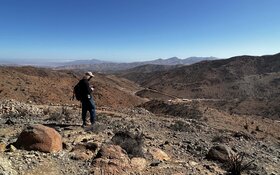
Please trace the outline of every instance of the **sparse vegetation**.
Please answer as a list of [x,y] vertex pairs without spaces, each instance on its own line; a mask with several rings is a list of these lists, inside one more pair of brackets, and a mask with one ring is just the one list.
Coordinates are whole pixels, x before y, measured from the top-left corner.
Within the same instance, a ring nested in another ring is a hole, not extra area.
[[117,145],[118,145],[121,147],[128,153],[129,157],[143,157],[144,153],[143,155],[143,135],[142,133],[138,133],[134,134],[128,131],[120,131],[116,133],[112,139],[112,142]]
[[242,173],[243,172],[250,169],[250,167],[254,161],[255,160],[248,161],[250,162],[245,162],[244,157],[245,159],[245,153],[237,153],[239,154],[232,155],[229,157],[226,167],[227,165],[227,170],[229,175],[241,175]]

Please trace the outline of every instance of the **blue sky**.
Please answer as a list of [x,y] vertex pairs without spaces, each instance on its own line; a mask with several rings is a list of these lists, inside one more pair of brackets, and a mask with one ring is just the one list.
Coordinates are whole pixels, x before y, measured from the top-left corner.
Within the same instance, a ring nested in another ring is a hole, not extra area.
[[31,59],[57,61],[95,58],[96,59],[114,61],[139,61],[176,56],[182,58],[193,56],[213,56],[223,58],[244,54],[253,55],[274,54],[280,52],[280,14],[279,10],[280,0],[0,0],[0,60],[9,59],[17,59],[21,60]]

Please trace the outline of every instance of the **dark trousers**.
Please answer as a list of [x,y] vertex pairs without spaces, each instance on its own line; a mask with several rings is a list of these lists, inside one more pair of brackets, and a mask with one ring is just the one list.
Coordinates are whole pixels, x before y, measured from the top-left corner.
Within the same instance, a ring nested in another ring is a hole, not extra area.
[[94,124],[96,116],[95,108],[95,104],[93,99],[92,96],[88,99],[83,99],[82,102],[82,116],[83,124],[86,124],[86,116],[88,110],[90,114],[90,120],[91,124]]

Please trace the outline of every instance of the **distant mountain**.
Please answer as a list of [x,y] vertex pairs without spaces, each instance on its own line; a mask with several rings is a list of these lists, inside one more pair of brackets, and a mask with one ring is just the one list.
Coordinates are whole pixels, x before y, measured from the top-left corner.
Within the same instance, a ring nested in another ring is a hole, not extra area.
[[63,66],[80,65],[84,65],[93,64],[98,64],[107,63],[109,62],[99,60],[97,59],[92,59],[88,60],[77,60],[63,63],[62,62]]
[[176,65],[180,64],[185,65],[193,64],[201,61],[210,60],[214,60],[218,58],[212,57],[191,57],[183,59],[182,59],[175,57],[171,57],[173,58],[163,59],[157,59],[152,61],[148,61],[144,63],[149,64],[166,65]]
[[122,63],[106,62],[98,60],[92,59],[94,60],[82,60],[65,63],[63,66],[58,66],[57,69],[76,69],[89,70],[98,72],[102,72],[104,73],[120,71],[130,69],[138,66],[147,65],[187,65],[206,60],[213,60],[218,58],[212,57],[192,57],[184,59],[180,59],[176,57],[171,57],[173,58],[163,59],[158,59],[150,61],[137,62],[127,63]]

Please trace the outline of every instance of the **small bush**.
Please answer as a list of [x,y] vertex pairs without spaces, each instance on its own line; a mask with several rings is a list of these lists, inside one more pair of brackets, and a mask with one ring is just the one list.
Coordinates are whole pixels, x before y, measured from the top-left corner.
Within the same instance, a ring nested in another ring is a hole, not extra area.
[[126,131],[120,131],[116,133],[112,139],[112,142],[115,144],[120,146],[121,147],[128,153],[129,157],[143,157],[144,153],[143,155],[143,135],[142,133],[138,134],[134,134],[130,132]]
[[230,156],[227,163],[227,169],[228,169],[227,171],[229,175],[241,175],[242,172],[246,170],[249,170],[250,167],[254,161],[255,160],[252,160],[246,163],[244,161],[245,153],[238,153],[238,154]]

